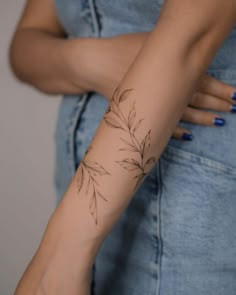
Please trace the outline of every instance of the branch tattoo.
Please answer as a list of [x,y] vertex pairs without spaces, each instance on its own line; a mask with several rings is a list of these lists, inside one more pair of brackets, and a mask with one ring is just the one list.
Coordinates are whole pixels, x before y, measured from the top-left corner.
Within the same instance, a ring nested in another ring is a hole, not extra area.
[[[135,184],[133,188],[133,193],[147,174],[150,169],[150,166],[154,164],[156,160],[154,156],[147,156],[149,149],[150,151],[151,139],[150,135],[152,130],[150,128],[141,140],[137,137],[137,133],[141,124],[144,119],[137,119],[136,116],[135,102],[133,102],[127,115],[126,116],[119,106],[130,97],[129,96],[133,89],[128,89],[121,91],[119,87],[117,87],[113,95],[110,103],[104,115],[104,120],[108,127],[119,129],[128,135],[128,139],[120,137],[121,141],[124,143],[124,147],[120,148],[119,151],[130,151],[138,155],[138,160],[131,156],[131,157],[116,161],[121,167],[128,171],[136,172],[133,178],[135,180]],[[89,208],[90,212],[94,219],[96,226],[98,223],[98,198],[108,203],[108,200],[104,197],[99,188],[99,184],[96,179],[96,176],[111,175],[102,165],[94,161],[84,159],[80,163],[79,177],[77,182],[78,184],[78,194],[87,181],[86,188],[86,195],[90,194]],[[85,156],[94,148],[90,145],[85,154]]]
[[104,119],[107,125],[113,128],[122,129],[124,133],[128,134],[128,140],[120,136],[121,141],[124,143],[124,147],[119,149],[121,151],[130,151],[139,155],[139,159],[134,159],[133,157],[127,158],[122,159],[124,160],[116,161],[120,166],[129,171],[136,171],[134,178],[136,182],[133,190],[134,192],[147,174],[149,170],[150,166],[154,164],[156,160],[154,156],[147,156],[151,143],[151,129],[149,129],[145,136],[140,140],[138,139],[137,134],[139,128],[143,120],[144,119],[137,119],[136,117],[135,100],[132,104],[127,116],[121,110],[120,106],[129,96],[133,89],[127,89],[121,92],[119,87],[117,87],[114,93],[110,104],[105,114]]
[[[99,189],[99,184],[96,179],[96,176],[109,175],[111,174],[107,171],[106,171],[104,167],[98,163],[94,161],[83,159],[80,164],[79,176],[77,181],[78,187],[78,193],[80,192],[83,186],[86,182],[87,180],[86,191],[86,195],[90,194],[89,209],[90,212],[93,218],[96,225],[98,224],[98,200],[99,198],[104,201],[107,202],[107,200],[102,194]],[[93,147],[90,145],[85,153],[85,156],[91,151]]]

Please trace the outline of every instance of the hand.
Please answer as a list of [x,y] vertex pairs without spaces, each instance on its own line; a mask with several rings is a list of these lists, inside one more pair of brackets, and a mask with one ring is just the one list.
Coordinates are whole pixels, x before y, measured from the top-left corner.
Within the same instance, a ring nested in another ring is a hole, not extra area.
[[[76,49],[76,42],[73,55],[73,60],[77,59],[74,56],[77,50],[78,60],[84,60],[82,68],[84,69],[84,75],[87,76],[87,91],[95,91],[101,94],[109,100],[111,99],[115,89],[129,68],[143,45],[149,33],[136,33],[120,35],[108,38],[86,38],[82,43],[80,38]],[[78,85],[80,81],[76,80],[79,75],[80,69],[74,60],[74,79],[74,84]]]
[[[107,98],[111,98],[114,91],[117,86],[134,60],[145,41],[149,33],[144,32],[140,33],[126,34],[108,38],[88,39],[84,42],[83,51],[85,66],[90,80],[91,90],[99,92]],[[232,110],[233,101],[231,98],[231,94],[236,91],[236,88],[226,84],[206,74],[204,74],[192,99],[191,102],[184,112],[181,120],[197,124],[211,126],[215,126],[215,118],[222,118],[218,115],[204,110],[205,109],[210,109],[214,111],[228,112]],[[179,139],[191,140],[192,136],[190,132],[180,127],[176,127],[172,137]]]
[[[207,126],[224,126],[224,120],[222,117],[216,114],[211,112],[207,112],[206,110],[212,110],[220,112],[236,112],[235,100],[232,99],[232,93],[235,93],[236,88],[231,86],[208,75],[204,74],[200,81],[196,91],[195,91],[189,105],[186,108],[180,121],[184,121]],[[180,127],[177,127],[173,134],[173,138],[182,138],[186,135],[186,140],[191,140],[191,133],[187,130]],[[215,121],[216,118],[219,119],[223,119],[220,123],[218,120],[218,125]]]

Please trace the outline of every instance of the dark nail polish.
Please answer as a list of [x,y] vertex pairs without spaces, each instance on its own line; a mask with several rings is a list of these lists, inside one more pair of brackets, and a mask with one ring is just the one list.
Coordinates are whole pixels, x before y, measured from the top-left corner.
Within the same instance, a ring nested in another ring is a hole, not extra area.
[[188,141],[192,141],[193,139],[193,135],[188,133],[183,133],[182,138],[183,140]]
[[232,113],[236,113],[236,105],[232,105],[231,107],[231,111]]
[[236,92],[233,93],[231,98],[234,100],[236,100]]
[[217,126],[224,126],[225,124],[225,120],[222,118],[215,118],[214,121],[214,125]]

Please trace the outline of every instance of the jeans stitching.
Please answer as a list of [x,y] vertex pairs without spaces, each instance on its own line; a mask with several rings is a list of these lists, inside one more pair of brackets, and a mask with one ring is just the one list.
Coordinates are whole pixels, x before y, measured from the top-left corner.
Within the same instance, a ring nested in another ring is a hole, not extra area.
[[90,8],[92,19],[93,30],[96,37],[100,37],[101,29],[100,31],[101,25],[101,24],[99,20],[99,17],[97,12],[97,8],[95,2],[95,0],[88,0],[88,3]]
[[186,151],[180,149],[172,146],[167,146],[163,154],[163,158],[170,159],[176,162],[180,162],[181,158],[182,160],[186,160],[189,162],[195,163],[201,166],[206,166],[204,167],[212,168],[216,171],[217,170],[220,172],[225,172],[229,174],[236,175],[236,168],[229,166],[224,165],[224,164],[208,158]]
[[76,148],[75,147],[75,135],[76,129],[78,125],[78,122],[80,118],[82,110],[83,110],[87,100],[87,94],[83,94],[83,95],[79,97],[70,117],[67,123],[67,136],[66,143],[68,146],[68,161],[69,171],[70,171],[74,174],[76,170],[75,155]]
[[158,237],[159,249],[157,267],[158,267],[157,272],[157,286],[156,295],[160,295],[161,276],[161,265],[162,251],[162,247],[161,228],[161,204],[162,190],[162,186],[161,167],[161,158],[158,163],[157,170],[158,191],[157,194],[157,206],[158,224],[157,233]]

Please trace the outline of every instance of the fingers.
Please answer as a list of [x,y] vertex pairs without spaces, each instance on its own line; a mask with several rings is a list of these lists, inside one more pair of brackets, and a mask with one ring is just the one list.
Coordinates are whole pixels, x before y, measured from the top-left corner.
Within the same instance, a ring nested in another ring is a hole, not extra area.
[[193,135],[188,130],[181,127],[178,127],[178,125],[172,135],[172,139],[173,138],[180,140],[187,141],[191,141],[193,139]]
[[197,109],[195,109],[191,107],[187,107],[184,112],[182,116],[181,120],[184,121],[192,123],[197,124],[208,126],[224,126],[225,124],[225,120],[221,117],[218,115],[212,113]]
[[[196,109],[189,107],[188,106],[182,116],[181,121],[184,121],[195,124],[209,126],[215,126],[220,127],[225,125],[225,120],[221,117],[218,115],[205,111]],[[179,126],[178,125],[172,135],[172,138],[185,141],[192,141],[193,137],[192,133],[188,130]]]
[[209,109],[221,112],[236,112],[236,105],[231,102],[226,101],[214,96],[212,96],[208,94],[197,92],[195,92],[192,100],[190,104],[190,106],[203,109]]
[[[192,98],[190,104],[185,110],[182,116],[181,121],[185,121],[190,123],[207,126],[225,126],[225,120],[220,116],[216,114],[205,111],[203,109],[213,110],[219,112],[231,112],[236,113],[236,87],[234,87],[214,78],[207,74],[205,74],[201,79],[197,89]],[[175,130],[172,136],[173,138],[186,141],[190,141],[194,138],[190,131],[178,126]]]
[[[225,120],[220,116],[216,114],[205,111],[202,109],[207,109],[222,112],[231,112],[236,113],[236,87],[234,87],[214,78],[207,74],[205,74],[201,79],[196,92],[194,94],[189,105],[185,110],[182,116],[181,121],[191,122],[190,123],[208,126],[225,126]],[[194,138],[190,131],[178,126],[172,135],[173,138],[182,140],[186,141],[190,141]]]
[[212,96],[218,97],[231,103],[232,104],[235,100],[236,102],[236,87],[234,87],[221,81],[216,79],[208,74],[204,74],[202,78],[200,79],[197,90],[204,93],[208,94]]

